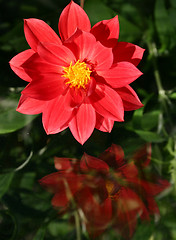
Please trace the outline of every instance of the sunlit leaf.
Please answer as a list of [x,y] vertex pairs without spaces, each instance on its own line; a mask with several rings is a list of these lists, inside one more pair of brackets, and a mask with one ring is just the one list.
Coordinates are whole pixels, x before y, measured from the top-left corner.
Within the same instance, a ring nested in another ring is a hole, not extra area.
[[150,112],[144,114],[142,119],[141,121],[141,125],[142,129],[146,130],[150,130],[158,125],[158,122],[160,111],[158,110]]
[[18,103],[17,101],[13,99],[13,100],[9,98],[1,100],[0,105],[0,134],[4,134],[13,132],[29,124],[33,119],[37,117],[37,115],[25,115],[17,112],[16,109]]
[[156,143],[163,142],[165,139],[156,133],[154,132],[139,130],[135,130],[136,133],[143,139],[147,142],[151,142]]
[[48,226],[48,230],[53,237],[57,237],[58,235],[62,236],[66,236],[67,232],[71,230],[72,228],[70,224],[66,221],[61,221],[63,222],[59,221],[52,221]]
[[176,92],[173,93],[168,97],[175,100],[176,98]]

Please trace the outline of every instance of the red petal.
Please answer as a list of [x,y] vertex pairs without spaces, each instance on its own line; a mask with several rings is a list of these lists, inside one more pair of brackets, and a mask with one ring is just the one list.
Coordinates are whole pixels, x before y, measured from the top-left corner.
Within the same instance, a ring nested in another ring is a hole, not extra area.
[[22,66],[27,74],[33,79],[36,79],[36,77],[43,73],[58,73],[58,65],[51,64],[42,59],[37,53],[36,53],[32,55]]
[[151,155],[152,151],[151,144],[149,143],[147,144],[146,144],[139,149],[134,153],[133,158],[135,162],[136,165],[139,166],[140,169],[144,168],[148,166],[151,160]]
[[113,48],[114,59],[114,63],[121,62],[121,61],[125,61],[130,62],[136,66],[138,65],[142,58],[144,51],[146,50],[136,45],[126,42],[118,42],[118,43],[114,49]]
[[113,61],[113,57],[112,50],[105,47],[98,42],[96,42],[96,40],[94,36],[90,33],[82,31],[78,28],[74,35],[67,40],[64,44],[66,46],[71,49],[72,53],[73,52],[77,59],[81,61],[85,61],[97,69],[106,69],[111,67]]
[[69,200],[66,194],[65,188],[64,191],[60,192],[61,193],[56,193],[52,199],[52,201],[51,201],[53,206],[59,208],[63,208],[67,207],[67,206],[69,202]]
[[17,109],[18,112],[25,114],[38,114],[42,112],[45,107],[46,102],[44,101],[37,100],[32,98],[28,97],[27,96],[22,94],[20,98],[19,103]]
[[119,37],[119,25],[118,16],[115,16],[115,17],[109,20],[104,20],[99,22],[95,24],[91,30],[91,32],[96,38],[96,40],[101,42],[104,46],[113,48],[117,43],[117,41]]
[[26,39],[31,48],[35,51],[37,51],[37,47],[40,41],[41,42],[52,43],[60,45],[61,44],[61,40],[51,27],[43,21],[38,19],[31,18],[29,19],[25,19],[24,22],[24,31]]
[[61,96],[56,98],[51,101],[48,102],[43,112],[42,120],[44,128],[47,134],[54,134],[64,130],[64,129],[68,127],[68,121],[71,117],[73,112],[71,108],[65,107],[65,101],[67,101],[67,96],[62,96],[61,94]]
[[127,111],[135,110],[140,108],[143,107],[143,104],[142,104],[134,90],[128,85],[127,85],[124,87],[116,89],[117,93],[119,94],[122,99],[124,107],[124,110]]
[[149,218],[149,216],[146,208],[144,204],[139,197],[135,192],[128,188],[121,188],[119,198],[118,196],[117,203],[117,227],[122,235],[128,239],[129,238],[131,239],[132,236],[136,227],[136,221],[137,217],[143,213],[145,213],[146,219],[147,221]]
[[60,172],[57,172],[50,174],[46,176],[41,179],[40,179],[39,183],[44,187],[48,189],[47,190],[53,193],[55,193],[59,191],[62,192],[65,187],[63,182],[61,174],[58,173]]
[[95,92],[89,97],[92,104],[96,111],[97,112],[101,115],[108,119],[116,121],[123,121],[124,111],[122,100],[118,94],[111,88],[106,85],[100,85],[97,84]]
[[47,43],[40,43],[38,46],[38,54],[46,61],[53,64],[62,66],[69,66],[72,61],[74,63],[76,59],[72,52],[66,47],[62,45],[58,45]]
[[84,153],[84,154],[81,159],[80,166],[81,169],[85,171],[93,170],[106,172],[109,171],[109,168],[107,164],[103,161],[102,160],[95,157],[93,157]]
[[39,78],[34,80],[29,84],[27,86],[22,92],[22,93],[27,95],[29,97],[34,98],[40,100],[46,101],[51,100],[63,93],[65,84],[64,83],[64,79],[59,74],[55,73],[45,73],[47,74],[36,76]]
[[70,158],[61,158],[55,157],[54,160],[54,164],[56,169],[59,170],[70,170],[72,169],[71,160]]
[[84,100],[86,96],[86,93],[84,89],[73,88],[69,88],[70,96],[70,106],[73,107],[78,107]]
[[97,113],[96,116],[96,125],[95,127],[99,130],[104,132],[108,132],[110,133],[113,127],[114,123],[114,121],[109,119],[107,119]]
[[161,192],[170,187],[170,183],[166,180],[160,178],[156,176],[155,177],[154,182],[144,181],[146,180],[141,180],[140,182],[136,180],[136,183],[135,180],[136,179],[132,179],[134,182],[134,183],[139,185],[139,188],[142,188],[143,192],[144,190],[145,195],[149,197],[150,196],[155,196],[159,194]]
[[125,164],[124,165],[119,167],[118,170],[118,171],[122,173],[124,177],[129,180],[130,183],[132,177],[132,179],[139,177],[138,176],[138,170],[136,166],[135,167],[133,160],[132,162]]
[[85,141],[89,138],[92,133],[94,129],[96,120],[95,111],[91,104],[89,103],[82,103],[78,109],[76,114],[72,119],[69,124],[69,127],[73,135],[77,141],[83,145]]
[[90,52],[88,57],[87,55],[87,59],[96,66],[95,69],[96,71],[104,69],[108,69],[112,66],[113,58],[112,50],[109,48],[107,48],[102,45],[98,42],[96,42],[96,43],[93,49],[92,48],[91,54]]
[[36,53],[31,49],[27,49],[29,50],[26,50],[20,53],[11,59],[9,63],[12,70],[21,78],[26,81],[30,82],[31,80],[31,79],[25,71],[23,67],[20,66],[26,61],[33,55]]
[[75,31],[78,28],[85,31],[90,31],[91,27],[90,21],[87,15],[83,9],[73,1],[71,1],[70,4],[67,5],[62,12],[60,16],[59,23],[59,31],[61,38],[63,41],[70,37]]
[[124,158],[124,152],[122,148],[118,145],[112,144],[111,147],[110,147],[104,152],[99,156],[99,158],[106,162],[110,167],[114,169],[118,169],[121,166],[125,164],[126,164],[126,162]]
[[[83,183],[84,175],[79,175],[72,172],[60,171],[61,172],[56,172],[48,175],[44,177],[39,181],[41,185],[48,189],[50,191],[54,193],[59,193],[61,194],[66,190],[67,186],[65,183],[67,183],[69,188],[69,196],[71,190],[72,195],[82,187]],[[69,197],[71,197],[70,195]]]
[[106,81],[109,84],[114,88],[118,88],[123,87],[137,79],[138,77],[142,75],[142,71],[141,73],[132,63],[126,62],[120,62],[115,65],[113,65],[111,69],[104,71],[97,71],[98,75],[102,76]]
[[112,217],[112,204],[111,199],[108,198],[100,204],[94,196],[92,192],[91,193],[91,188],[85,187],[84,188],[77,196],[77,201],[78,205],[83,212],[85,216],[86,220],[88,220],[88,225],[90,233],[96,231],[100,228],[101,229],[105,227],[106,229]]

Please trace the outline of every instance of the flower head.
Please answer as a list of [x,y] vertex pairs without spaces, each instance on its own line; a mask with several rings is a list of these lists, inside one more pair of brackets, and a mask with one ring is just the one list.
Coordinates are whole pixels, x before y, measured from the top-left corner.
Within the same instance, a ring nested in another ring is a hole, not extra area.
[[43,113],[42,120],[44,128],[47,134],[54,134],[60,132],[69,127],[76,140],[82,144],[89,138],[95,127],[101,131],[110,132],[115,121],[124,121],[124,111],[134,110],[142,107],[142,104],[134,91],[129,85],[142,74],[136,67],[140,61],[143,55],[144,49],[130,43],[122,42],[118,42],[119,28],[119,24],[117,16],[112,19],[99,22],[91,29],[89,18],[82,8],[72,1],[66,7],[61,14],[59,22],[59,31],[61,38],[43,21],[34,18],[24,20],[24,29],[26,40],[31,48],[17,55],[10,61],[10,65],[13,71],[20,77],[29,83],[22,92],[17,111],[26,114],[34,114]]
[[[121,147],[114,144],[97,158],[84,154],[80,161],[76,161],[75,159],[55,158],[55,166],[58,170],[58,172],[49,175],[40,180],[40,183],[55,194],[52,200],[53,206],[63,210],[67,211],[74,201],[74,204],[81,214],[82,219],[90,235],[96,236],[104,232],[109,226],[113,226],[123,237],[128,238],[132,236],[136,227],[138,216],[143,220],[149,220],[151,215],[158,215],[159,211],[154,196],[161,192],[165,189],[169,187],[168,181],[164,180],[157,176],[151,176],[145,173],[145,167],[147,167],[150,161],[150,152],[148,153],[145,148],[139,151],[138,154],[133,157],[133,160],[125,161],[123,151]],[[138,156],[142,156],[141,160]]]

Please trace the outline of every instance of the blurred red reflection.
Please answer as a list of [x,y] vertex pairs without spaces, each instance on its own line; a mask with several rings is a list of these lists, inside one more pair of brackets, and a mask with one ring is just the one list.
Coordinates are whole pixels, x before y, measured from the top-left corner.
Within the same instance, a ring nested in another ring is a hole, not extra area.
[[76,208],[80,214],[81,221],[85,225],[88,232],[92,237],[96,237],[105,231],[107,228],[112,227],[116,229],[124,238],[131,238],[135,230],[138,217],[142,220],[150,220],[150,215],[159,215],[159,210],[154,197],[155,196],[170,186],[168,181],[162,179],[158,176],[150,174],[150,173],[144,169],[147,168],[150,162],[151,150],[150,146],[145,146],[137,152],[127,161],[124,157],[123,148],[114,144],[104,152],[97,158],[90,156],[85,153],[80,160],[65,158],[55,158],[55,166],[58,172],[46,176],[40,180],[41,185],[45,187],[50,191],[55,194],[52,200],[52,205],[62,211],[67,211],[71,208]]

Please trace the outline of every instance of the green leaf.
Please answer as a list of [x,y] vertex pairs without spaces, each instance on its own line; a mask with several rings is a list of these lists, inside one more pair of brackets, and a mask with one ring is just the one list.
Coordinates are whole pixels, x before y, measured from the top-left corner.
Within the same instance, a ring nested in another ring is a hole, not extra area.
[[16,107],[18,103],[18,101],[9,97],[8,98],[1,100],[0,107],[0,134],[4,134],[13,132],[29,124],[33,119],[37,117],[37,115],[27,115],[19,113],[16,111]]
[[161,111],[158,110],[154,111],[147,113],[144,114],[142,119],[141,120],[141,125],[142,129],[146,130],[150,130],[158,125],[158,121],[160,112]]
[[173,93],[168,97],[175,100],[176,98],[176,92]]
[[161,45],[162,50],[167,50],[165,49],[169,48],[171,49],[175,44],[175,34],[174,29],[169,17],[165,4],[164,0],[156,0],[155,11],[155,21],[158,34],[160,39]]
[[151,142],[156,143],[163,142],[165,139],[156,133],[154,132],[139,130],[135,130],[135,133],[139,135],[141,138],[147,142]]
[[172,6],[172,7],[176,8],[176,0],[170,0],[170,2]]
[[33,239],[34,240],[43,240],[45,236],[46,231],[46,227],[42,226],[37,232]]
[[144,108],[139,108],[141,109],[138,109],[134,112],[132,121],[133,125],[133,128],[136,129],[141,129],[141,123],[143,115]]
[[172,8],[168,10],[170,11],[168,12],[169,14],[170,21],[175,29],[176,31],[176,16],[175,18],[176,14],[176,9]]
[[62,221],[53,221],[49,223],[48,228],[49,233],[54,237],[57,237],[59,234],[60,238],[62,235],[62,237],[66,236],[66,235],[69,231],[73,230],[73,226],[71,224],[70,225],[68,221],[60,220]]
[[8,190],[14,175],[14,172],[9,172],[11,173],[1,174],[0,177],[0,200],[3,196]]
[[5,134],[13,132],[21,128],[22,128],[27,125],[35,118],[36,118],[36,115],[24,115],[20,113],[16,112],[16,110],[14,109],[12,109],[0,114],[0,134]]
[[[136,230],[135,234],[133,238],[133,240],[137,240],[141,239],[145,240],[149,240],[153,233],[154,228],[155,230],[155,225],[152,221],[152,223],[147,223],[138,225],[138,226]],[[152,237],[151,239],[153,239]]]
[[140,37],[142,33],[139,27],[129,21],[122,16],[118,14],[120,26],[120,34],[119,41],[122,41],[133,42],[140,38]]
[[88,15],[91,21],[92,25],[93,25],[98,22],[105,19],[111,19],[114,14],[113,15],[113,10],[108,7],[100,0],[90,0],[85,2],[85,5],[84,9]]

